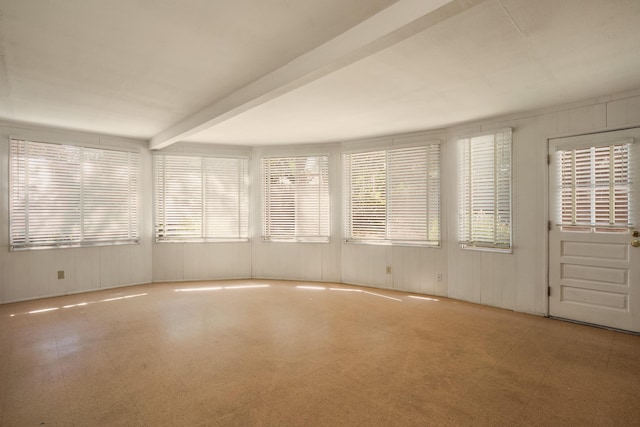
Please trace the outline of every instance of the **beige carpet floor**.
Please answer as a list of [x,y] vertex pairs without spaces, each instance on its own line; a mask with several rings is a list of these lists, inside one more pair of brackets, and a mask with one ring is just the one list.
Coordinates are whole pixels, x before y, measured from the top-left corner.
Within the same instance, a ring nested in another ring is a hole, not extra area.
[[0,305],[0,425],[5,426],[255,426],[530,426],[640,425],[640,336],[636,336],[436,297],[340,285],[278,281],[250,280],[240,281],[153,284],[11,304]]

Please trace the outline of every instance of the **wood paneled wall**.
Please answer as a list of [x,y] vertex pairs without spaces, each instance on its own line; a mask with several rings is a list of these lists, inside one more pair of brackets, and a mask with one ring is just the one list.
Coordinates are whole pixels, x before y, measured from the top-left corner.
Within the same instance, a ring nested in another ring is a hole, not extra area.
[[[443,130],[363,141],[288,147],[219,147],[177,145],[170,149],[176,151],[200,151],[204,153],[250,153],[250,243],[153,244],[151,156],[143,142],[79,133],[0,123],[0,192],[0,268],[0,302],[5,302],[155,281],[173,281],[241,278],[269,278],[340,282],[445,296],[524,312],[546,314],[547,200],[547,138],[640,125],[640,90],[545,110],[464,124]],[[120,144],[140,146],[143,154],[141,211],[142,243],[138,245],[14,252],[8,251],[8,139],[10,134],[41,140],[64,139],[109,145]],[[418,138],[442,141],[442,244],[440,248],[397,247],[342,243],[341,151],[356,147],[385,145]],[[457,243],[457,137],[471,133],[513,127],[513,192],[514,250],[510,254],[462,250]],[[330,175],[332,238],[329,244],[296,244],[263,242],[260,238],[261,217],[260,156],[267,155],[315,154],[327,152],[330,156]],[[66,270],[65,280],[57,280],[57,270]]]

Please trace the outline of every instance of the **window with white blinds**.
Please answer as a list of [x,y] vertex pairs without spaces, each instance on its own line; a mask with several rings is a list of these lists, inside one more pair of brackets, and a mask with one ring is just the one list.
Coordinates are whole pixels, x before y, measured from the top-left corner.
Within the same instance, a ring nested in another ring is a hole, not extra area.
[[626,232],[630,224],[630,203],[629,199],[630,187],[630,174],[629,167],[630,143],[621,143],[617,144],[561,150],[556,152],[556,165],[560,182],[560,225],[563,231],[613,232]]
[[343,154],[343,184],[345,235],[346,241],[368,243],[422,245],[438,246],[440,242],[440,144],[432,144],[413,147]]
[[10,146],[10,245],[12,249],[82,246],[127,243],[137,243],[139,239],[138,206],[139,153],[114,149],[95,148],[11,139]]
[[242,157],[234,158],[160,154],[155,154],[154,159],[154,196],[155,236],[156,242],[197,242],[242,241],[248,240],[248,159]]
[[262,159],[263,219],[263,240],[271,241],[328,242],[330,234],[329,220],[330,216],[328,170],[328,155],[314,156],[276,157]]
[[512,165],[512,129],[505,129],[495,133],[459,139],[459,240],[463,247],[511,250],[512,221],[511,179]]

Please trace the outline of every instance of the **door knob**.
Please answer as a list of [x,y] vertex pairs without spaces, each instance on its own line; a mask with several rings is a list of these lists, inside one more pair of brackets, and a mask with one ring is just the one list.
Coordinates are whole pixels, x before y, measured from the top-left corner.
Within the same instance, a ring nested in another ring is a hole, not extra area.
[[639,239],[635,239],[631,241],[631,246],[634,247],[640,247],[640,241]]

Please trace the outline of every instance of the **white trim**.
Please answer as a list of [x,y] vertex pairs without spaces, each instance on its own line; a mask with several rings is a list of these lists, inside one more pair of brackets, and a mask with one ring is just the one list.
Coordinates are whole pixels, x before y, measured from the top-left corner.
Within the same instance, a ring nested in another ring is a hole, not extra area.
[[387,143],[386,145],[373,145],[359,148],[349,149],[345,149],[341,150],[341,154],[357,154],[369,152],[383,151],[387,151],[391,150],[411,148],[422,147],[433,145],[438,145],[442,146],[444,143],[441,139],[436,139],[426,140],[421,139],[418,141],[398,143],[394,144],[392,141]]
[[[565,143],[553,143],[556,152],[567,151],[584,148],[609,146],[614,145],[632,144],[636,141],[634,138],[630,137],[622,139],[617,139],[601,140],[598,142],[588,142],[592,139],[587,136],[577,136],[575,137],[568,137],[573,140]],[[553,138],[556,139],[568,139],[566,138]]]
[[513,142],[513,137],[515,132],[513,127],[503,127],[493,130],[488,130],[476,132],[472,132],[464,133],[455,136],[456,140],[464,139],[468,139],[486,136],[493,135],[503,132],[507,132],[507,131],[511,132],[511,137]]
[[13,134],[9,134],[9,141],[15,140],[18,141],[30,142],[55,145],[66,145],[78,147],[97,149],[111,151],[141,153],[141,148],[135,147],[128,147],[113,145],[107,145],[92,143],[87,143],[79,141],[66,141],[63,139],[58,140],[57,138],[24,138]]
[[239,154],[236,155],[232,154],[219,154],[211,153],[207,154],[190,152],[168,151],[157,150],[151,152],[152,159],[158,156],[164,156],[185,157],[206,158],[210,158],[239,159],[244,159],[249,160],[249,155]]

